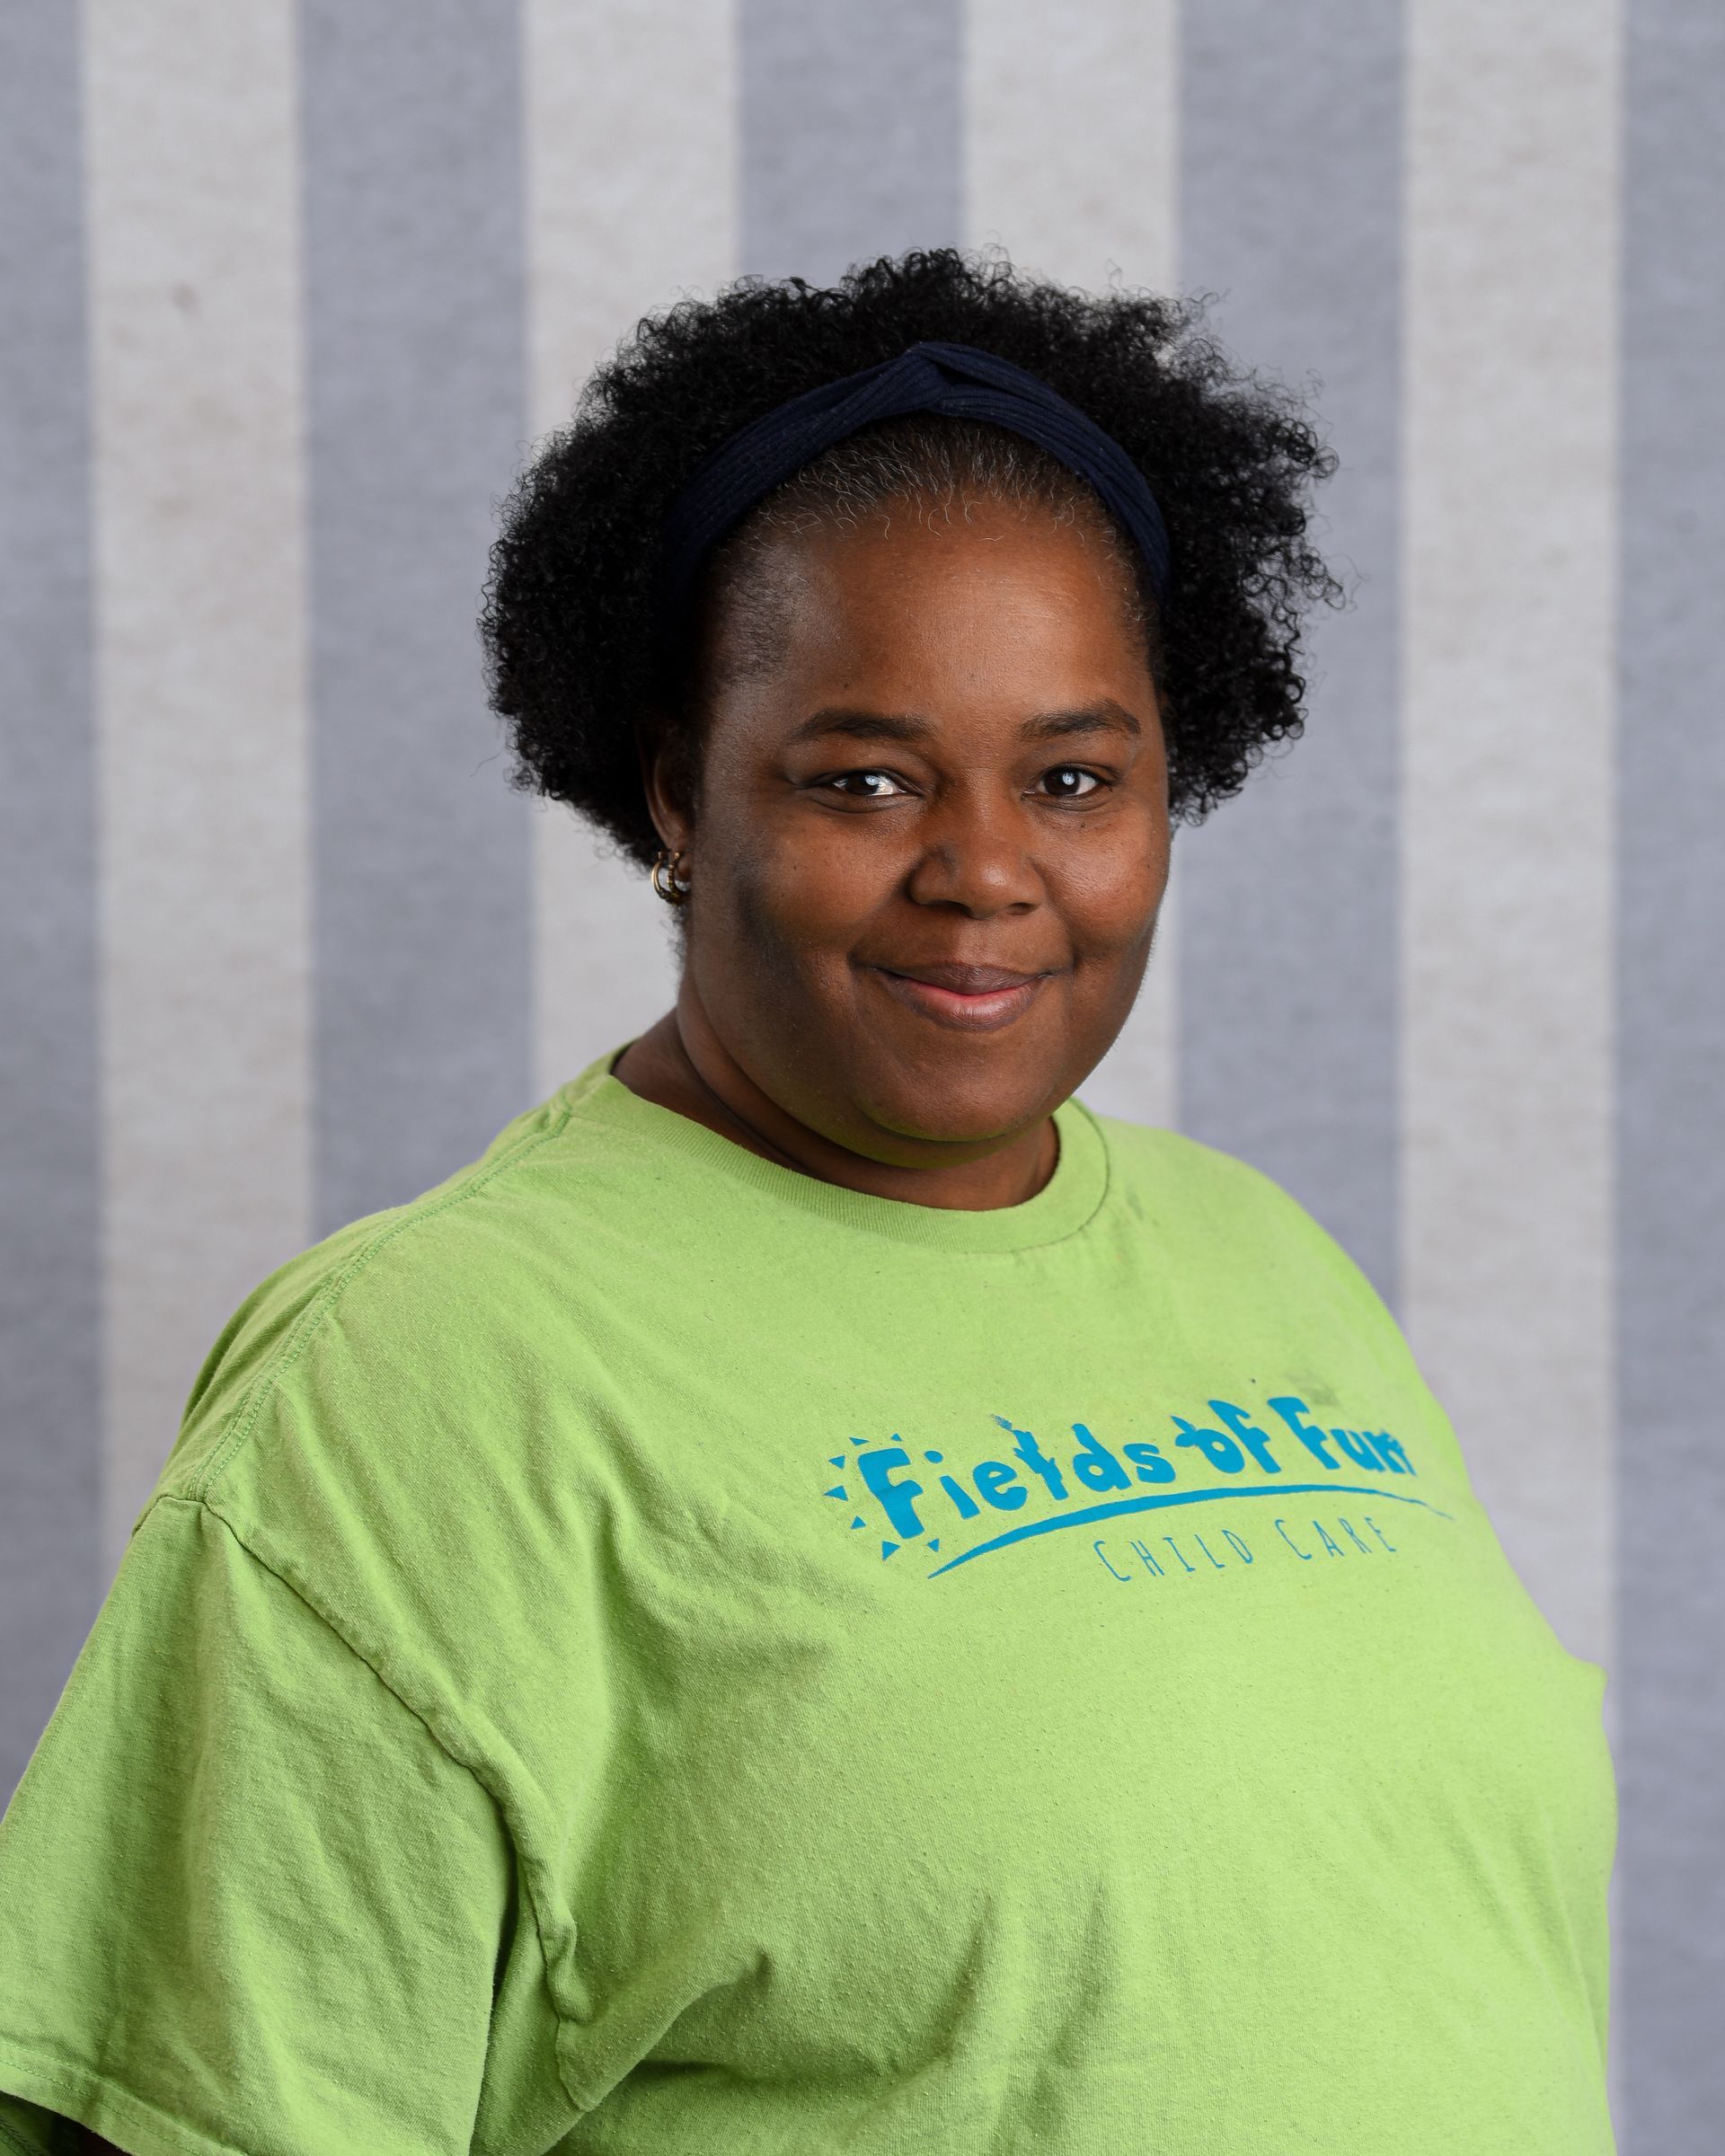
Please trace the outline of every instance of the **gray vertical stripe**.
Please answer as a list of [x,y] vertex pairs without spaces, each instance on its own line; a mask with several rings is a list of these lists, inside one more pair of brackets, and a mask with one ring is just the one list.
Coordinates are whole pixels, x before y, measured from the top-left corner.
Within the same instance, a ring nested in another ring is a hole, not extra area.
[[6,758],[0,796],[0,1577],[4,1592],[4,1683],[0,1694],[0,1802],[10,1793],[67,1675],[101,1593],[100,1114],[98,1075],[94,726],[90,647],[92,597],[77,10],[37,4],[0,11],[0,719]]
[[1180,267],[1182,287],[1224,294],[1216,324],[1242,357],[1295,381],[1322,377],[1321,408],[1343,462],[1323,500],[1330,558],[1364,578],[1354,612],[1319,623],[1306,670],[1313,687],[1306,739],[1268,761],[1207,826],[1180,834],[1180,1103],[1185,1130],[1246,1158],[1284,1183],[1340,1241],[1387,1296],[1396,1291],[1397,481],[1402,32],[1400,10],[1384,0],[1208,0],[1183,12]]
[[519,56],[515,0],[429,0],[407,16],[385,0],[305,0],[301,13],[313,615],[317,1226],[406,1199],[464,1162],[531,1097],[531,859],[526,803],[508,791],[500,739],[484,708],[473,621],[499,496],[522,457],[526,431]]
[[1720,1412],[1725,1386],[1725,998],[1721,997],[1725,926],[1725,653],[1720,640],[1720,565],[1725,558],[1725,144],[1718,112],[1725,81],[1725,14],[1683,0],[1632,0],[1628,9],[1623,384],[1622,694],[1619,773],[1619,1294],[1620,1851],[1616,1966],[1623,2031],[1626,2148],[1639,2156],[1712,2156],[1725,2109],[1725,2051],[1719,2040],[1725,1987],[1725,1785],[1719,1757],[1725,1717],[1725,1572],[1718,1545],[1725,1494]]
[[828,282],[853,261],[916,246],[957,243],[960,233],[962,156],[960,0],[879,0],[865,7],[848,0],[741,0],[739,17],[742,158],[741,254],[744,271]]

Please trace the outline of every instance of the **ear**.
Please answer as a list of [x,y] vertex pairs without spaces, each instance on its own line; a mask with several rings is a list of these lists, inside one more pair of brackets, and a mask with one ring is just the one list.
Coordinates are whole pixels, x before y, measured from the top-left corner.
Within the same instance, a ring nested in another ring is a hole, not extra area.
[[689,848],[694,835],[691,761],[688,746],[667,714],[656,710],[646,714],[635,729],[635,749],[649,814],[663,844],[675,852]]

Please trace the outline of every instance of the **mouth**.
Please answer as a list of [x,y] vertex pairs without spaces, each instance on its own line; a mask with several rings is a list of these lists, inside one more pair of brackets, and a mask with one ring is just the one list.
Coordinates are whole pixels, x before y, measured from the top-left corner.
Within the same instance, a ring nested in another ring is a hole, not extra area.
[[1028,1009],[1052,974],[1048,971],[1027,973],[1012,969],[941,961],[900,969],[879,965],[865,966],[898,1001],[937,1023],[963,1031],[994,1031],[1013,1022]]

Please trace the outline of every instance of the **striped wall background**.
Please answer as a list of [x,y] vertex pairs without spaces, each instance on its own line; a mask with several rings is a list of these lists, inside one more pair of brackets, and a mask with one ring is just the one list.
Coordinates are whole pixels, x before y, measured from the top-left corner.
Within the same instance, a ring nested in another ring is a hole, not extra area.
[[1329,494],[1330,545],[1360,579],[1354,611],[1322,624],[1311,736],[1201,830],[1181,834],[1160,960],[1128,1034],[1085,1091],[1094,1105],[1219,1142],[1277,1174],[1354,1250],[1401,1314],[1522,1575],[1571,1651],[1603,1662],[1622,1798],[1613,2038],[1620,2131],[1634,2156],[1712,2156],[1725,2093],[1725,11],[1687,0],[10,0],[0,20],[0,1781],[8,1790],[48,1716],[169,1445],[196,1365],[240,1295],[306,1241],[441,1178],[521,1108],[659,1012],[672,986],[659,906],[570,821],[508,792],[471,628],[497,496],[597,357],[639,313],[745,270],[824,278],[854,258],[917,243],[991,241],[1057,278],[1208,289],[1235,349],[1320,391],[1342,467]]

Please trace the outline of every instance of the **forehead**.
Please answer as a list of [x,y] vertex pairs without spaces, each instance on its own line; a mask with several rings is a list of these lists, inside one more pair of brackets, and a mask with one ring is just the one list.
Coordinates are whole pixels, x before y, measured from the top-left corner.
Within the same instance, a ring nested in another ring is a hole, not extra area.
[[760,533],[716,623],[721,676],[759,682],[766,676],[797,694],[836,692],[866,680],[917,702],[919,687],[959,676],[986,693],[1023,685],[1041,695],[1058,683],[1069,693],[1143,691],[1148,661],[1133,570],[1101,519],[982,498],[930,506],[919,500],[889,503],[852,523],[805,517]]

